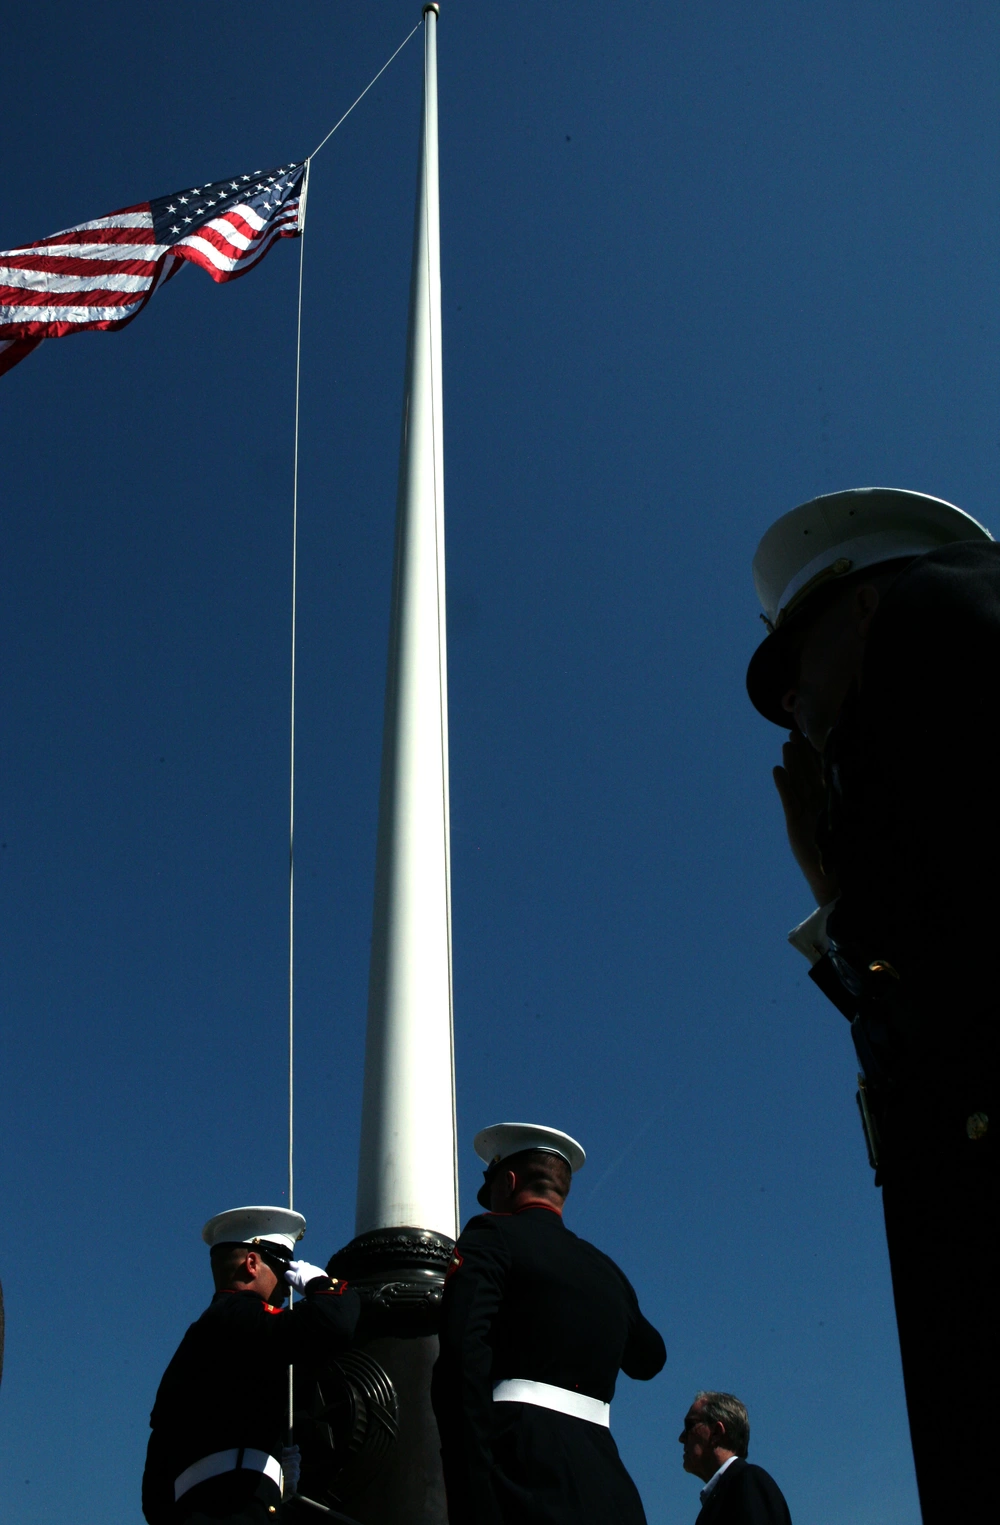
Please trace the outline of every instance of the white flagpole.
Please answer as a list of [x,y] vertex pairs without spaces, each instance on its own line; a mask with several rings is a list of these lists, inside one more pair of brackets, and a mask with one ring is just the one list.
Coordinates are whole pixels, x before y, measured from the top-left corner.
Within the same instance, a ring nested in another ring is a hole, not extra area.
[[453,1045],[444,514],[436,32],[438,5],[425,5],[424,106],[411,281],[408,345],[399,475],[395,557],[384,728],[356,1226],[356,1234],[409,1225],[454,1239],[458,1228]]

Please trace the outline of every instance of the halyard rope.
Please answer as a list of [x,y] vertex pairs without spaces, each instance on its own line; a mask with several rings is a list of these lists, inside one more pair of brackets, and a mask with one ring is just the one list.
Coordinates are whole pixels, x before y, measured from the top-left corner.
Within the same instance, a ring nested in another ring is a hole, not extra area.
[[314,157],[338,129],[398,55],[423,23],[423,16],[362,92],[314,150],[310,158]]
[[[297,311],[293,461],[291,637],[289,819],[289,857],[288,1014],[288,1208],[294,1208],[294,836],[295,814],[295,724],[297,625],[297,564],[301,354],[305,220],[300,235],[300,252]],[[306,161],[302,196],[308,183],[311,161],[343,123],[423,24],[422,18],[399,45],[348,109],[329,131]]]
[[[297,606],[298,495],[299,477],[300,396],[305,219],[301,219],[297,308],[293,458],[291,610],[290,703],[289,738],[290,765],[289,774],[289,881],[288,904],[288,1128],[287,1151],[288,1188],[287,1204],[290,1211],[294,1208],[294,869]],[[311,161],[339,128],[423,24],[423,16],[352,104],[316,147],[306,161],[301,196],[305,199]],[[288,1419],[289,1443],[292,1439],[294,1394],[293,1369],[289,1366]],[[291,1305],[293,1294],[290,1288],[289,1299]]]

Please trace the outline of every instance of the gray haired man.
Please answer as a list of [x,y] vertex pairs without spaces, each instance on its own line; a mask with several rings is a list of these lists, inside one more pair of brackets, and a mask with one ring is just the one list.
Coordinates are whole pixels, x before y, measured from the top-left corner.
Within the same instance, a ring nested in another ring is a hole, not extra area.
[[765,1470],[746,1460],[749,1444],[749,1418],[745,1406],[732,1394],[702,1391],[698,1393],[685,1418],[679,1441],[684,1448],[683,1465],[685,1470],[702,1479],[705,1484],[700,1495],[702,1507],[696,1525],[792,1525],[786,1502],[778,1486]]

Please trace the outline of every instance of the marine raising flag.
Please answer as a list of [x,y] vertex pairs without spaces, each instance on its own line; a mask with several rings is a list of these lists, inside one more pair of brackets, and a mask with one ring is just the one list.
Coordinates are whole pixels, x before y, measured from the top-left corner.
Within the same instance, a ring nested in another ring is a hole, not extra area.
[[129,207],[71,228],[33,244],[0,253],[0,375],[11,368],[44,339],[90,329],[119,329],[136,317],[154,292],[189,260],[202,267],[217,283],[236,279],[258,264],[277,238],[300,236],[304,224],[308,160],[206,184]]

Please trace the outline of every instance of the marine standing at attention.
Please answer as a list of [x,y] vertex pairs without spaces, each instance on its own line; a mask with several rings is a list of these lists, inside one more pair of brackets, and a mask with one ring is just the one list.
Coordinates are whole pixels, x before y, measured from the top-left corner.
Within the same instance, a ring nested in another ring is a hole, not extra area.
[[638,1491],[621,1461],[608,1424],[618,1371],[644,1381],[660,1372],[667,1356],[662,1338],[641,1314],[635,1292],[615,1262],[564,1226],[562,1211],[573,1172],[584,1164],[584,1149],[567,1135],[550,1128],[508,1123],[485,1129],[475,1139],[476,1152],[488,1163],[478,1201],[491,1211],[471,1220],[457,1242],[445,1289],[441,1323],[441,1352],[432,1379],[432,1399],[440,1430],[450,1525],[643,1525],[645,1517]]
[[881,1186],[911,1436],[924,1525],[986,1517],[996,1505],[992,1469],[957,1459],[942,1437],[943,1414],[991,1412],[997,1317],[997,1079],[1000,820],[1000,547],[979,523],[953,505],[916,493],[875,487],[831,494],[791,510],[767,531],[754,558],[754,577],[770,633],[751,659],[746,687],[763,717],[792,729],[775,775],[792,849],[819,906],[789,937],[810,960],[812,979],[848,1020],[860,1065],[858,1100],[876,1184]]
[[[227,1521],[229,1525],[265,1525],[276,1518],[282,1499],[282,1455],[288,1420],[289,1365],[320,1364],[347,1348],[361,1311],[357,1293],[316,1266],[292,1259],[293,1246],[306,1229],[303,1215],[277,1207],[246,1207],[220,1213],[206,1224],[202,1235],[210,1247],[215,1294],[207,1310],[190,1326],[160,1383],[150,1421],[152,1429],[142,1487],[143,1512],[150,1525]],[[281,1309],[289,1286],[305,1294],[292,1309]]]

